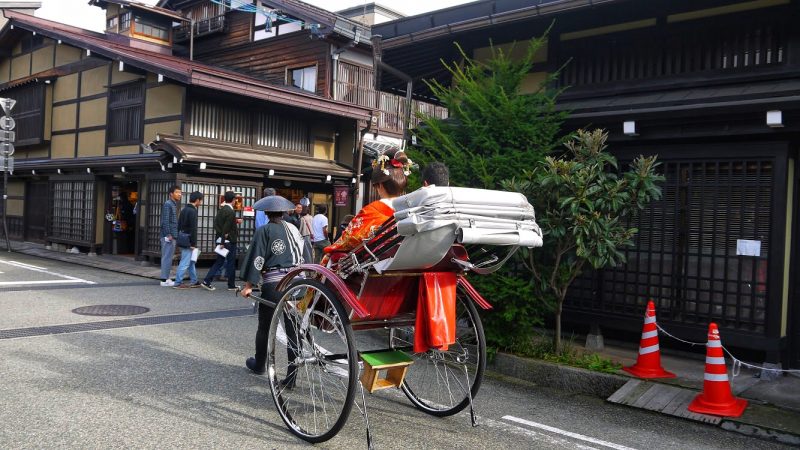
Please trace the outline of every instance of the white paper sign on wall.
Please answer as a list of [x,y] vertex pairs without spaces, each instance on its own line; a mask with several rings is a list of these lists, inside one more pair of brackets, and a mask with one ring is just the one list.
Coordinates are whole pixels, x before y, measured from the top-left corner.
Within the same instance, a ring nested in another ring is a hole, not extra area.
[[760,257],[761,253],[761,240],[753,240],[737,239],[737,247],[736,254],[739,256],[753,256]]

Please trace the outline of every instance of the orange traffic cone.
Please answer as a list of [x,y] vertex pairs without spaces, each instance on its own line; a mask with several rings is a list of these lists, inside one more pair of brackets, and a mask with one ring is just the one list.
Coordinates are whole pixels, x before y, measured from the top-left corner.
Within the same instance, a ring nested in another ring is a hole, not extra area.
[[697,413],[728,417],[740,417],[747,405],[747,401],[733,396],[728,378],[726,365],[722,346],[717,325],[712,322],[709,327],[703,392],[696,397],[688,406],[688,410]]
[[640,378],[675,378],[676,375],[661,368],[660,351],[656,322],[655,305],[651,299],[648,304],[642,333],[637,361],[633,366],[622,368],[626,371]]

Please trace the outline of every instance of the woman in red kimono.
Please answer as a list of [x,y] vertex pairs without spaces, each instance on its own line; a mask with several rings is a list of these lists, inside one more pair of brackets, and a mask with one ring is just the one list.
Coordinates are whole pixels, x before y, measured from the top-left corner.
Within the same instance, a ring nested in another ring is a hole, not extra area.
[[336,242],[324,249],[326,255],[321,264],[326,266],[330,252],[348,251],[359,245],[365,240],[371,238],[376,230],[394,214],[391,200],[405,193],[409,171],[413,163],[407,157],[403,151],[397,150],[394,154],[388,152],[377,159],[373,164],[373,168],[370,180],[378,193],[380,199],[372,202],[361,209],[353,219]]
[[[324,250],[326,254],[321,264],[326,266],[331,252],[349,251],[372,237],[378,228],[394,215],[392,199],[404,194],[409,173],[412,163],[401,150],[393,154],[385,154],[375,161],[370,180],[381,198],[365,206],[353,219],[336,242]],[[437,273],[433,272],[426,272],[419,279],[419,291],[414,338],[414,351],[421,354],[429,349],[447,350],[448,346],[455,342],[455,310],[456,276],[454,272]],[[384,296],[382,301],[391,301],[390,297]]]

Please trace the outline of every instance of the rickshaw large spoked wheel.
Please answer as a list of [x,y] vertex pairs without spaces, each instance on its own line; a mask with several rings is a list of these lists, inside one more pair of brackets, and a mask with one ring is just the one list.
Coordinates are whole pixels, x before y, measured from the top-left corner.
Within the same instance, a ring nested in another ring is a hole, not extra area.
[[304,440],[314,443],[324,442],[337,434],[347,420],[353,405],[358,375],[358,360],[348,316],[338,298],[330,289],[317,280],[310,279],[294,281],[285,292],[277,306],[272,318],[269,333],[267,363],[267,373],[274,401],[282,419],[294,434]]
[[442,417],[453,415],[469,406],[470,400],[467,388],[474,399],[479,389],[486,366],[486,345],[484,332],[481,321],[473,302],[460,287],[456,297],[456,342],[445,351],[431,350],[424,353],[413,353],[414,327],[393,328],[390,333],[390,344],[392,348],[403,349],[410,354],[414,362],[409,368],[401,388],[405,394],[417,408],[431,415]]

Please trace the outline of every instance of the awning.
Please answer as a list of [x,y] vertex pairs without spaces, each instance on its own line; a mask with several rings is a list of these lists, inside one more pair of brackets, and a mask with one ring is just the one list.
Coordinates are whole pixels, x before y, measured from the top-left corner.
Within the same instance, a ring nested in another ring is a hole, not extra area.
[[557,110],[570,111],[569,120],[628,117],[643,117],[657,115],[663,113],[690,112],[717,110],[730,113],[736,110],[779,108],[785,105],[797,105],[800,101],[800,80],[788,79],[714,86],[703,86],[664,90],[624,95],[618,93],[602,97],[573,98],[566,94],[558,101]]
[[73,158],[51,159],[19,159],[15,161],[15,172],[20,173],[23,171],[38,170],[53,172],[59,169],[65,172],[74,173],[86,173],[87,168],[94,170],[109,169],[116,171],[120,171],[122,167],[130,168],[141,167],[149,167],[158,168],[160,163],[166,156],[162,151],[156,151],[152,153],[112,156],[85,157]]
[[159,141],[150,144],[153,149],[162,150],[173,156],[182,164],[191,163],[196,166],[204,163],[207,170],[218,169],[239,173],[246,172],[266,175],[273,169],[275,177],[305,178],[309,181],[326,181],[327,177],[350,181],[354,174],[352,169],[334,162],[300,155],[283,154],[257,150],[247,147],[229,146],[161,137]]
[[395,149],[400,148],[396,145],[391,143],[378,142],[370,141],[364,141],[364,154],[369,157],[375,159],[382,155],[387,151],[391,149]]
[[4,91],[13,88],[30,83],[56,79],[60,76],[63,76],[66,72],[65,70],[58,68],[54,68],[33,74],[29,76],[14,80],[6,83],[0,84],[0,91]]

